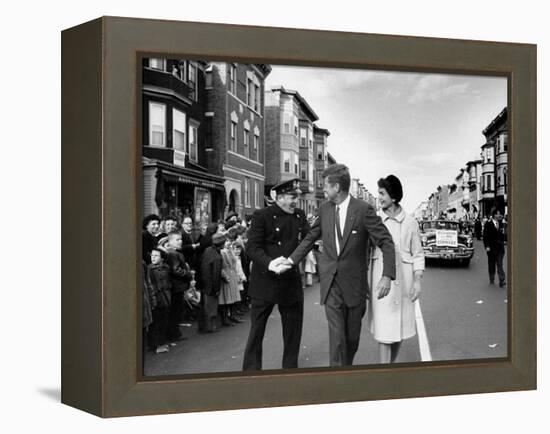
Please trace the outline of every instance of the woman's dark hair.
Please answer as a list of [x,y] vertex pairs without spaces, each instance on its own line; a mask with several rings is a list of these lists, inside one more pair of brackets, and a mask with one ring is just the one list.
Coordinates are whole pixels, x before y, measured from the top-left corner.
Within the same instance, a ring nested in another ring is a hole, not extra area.
[[333,164],[326,168],[322,173],[322,177],[327,179],[330,184],[338,183],[342,192],[349,192],[351,181],[350,175],[348,167],[343,164]]
[[385,189],[390,197],[395,200],[395,204],[399,204],[403,196],[403,192],[402,185],[400,181],[395,175],[390,175],[385,178],[380,178],[378,181],[378,187]]
[[151,221],[158,221],[160,225],[160,222],[161,220],[159,216],[155,214],[150,214],[143,219],[143,230],[147,230],[146,229],[148,225]]

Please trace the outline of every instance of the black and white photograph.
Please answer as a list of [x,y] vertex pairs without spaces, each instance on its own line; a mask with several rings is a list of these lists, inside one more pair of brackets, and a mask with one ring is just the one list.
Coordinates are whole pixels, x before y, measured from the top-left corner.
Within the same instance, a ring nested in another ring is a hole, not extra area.
[[141,141],[142,147],[143,375],[152,376],[261,371],[504,358],[508,355],[507,227],[508,223],[508,77],[502,76],[275,65],[189,59],[173,57],[141,58]]

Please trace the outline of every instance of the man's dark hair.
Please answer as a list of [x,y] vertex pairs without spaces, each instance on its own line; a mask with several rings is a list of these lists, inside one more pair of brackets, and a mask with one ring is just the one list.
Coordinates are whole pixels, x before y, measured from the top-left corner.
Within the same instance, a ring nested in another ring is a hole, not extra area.
[[323,172],[322,177],[327,179],[330,184],[338,183],[342,192],[349,192],[351,181],[349,170],[347,166],[343,164],[333,164],[326,168]]
[[[498,211],[499,213],[500,211],[500,209],[496,207],[493,207],[491,210],[491,217],[494,217]],[[502,215],[502,212],[501,213]]]

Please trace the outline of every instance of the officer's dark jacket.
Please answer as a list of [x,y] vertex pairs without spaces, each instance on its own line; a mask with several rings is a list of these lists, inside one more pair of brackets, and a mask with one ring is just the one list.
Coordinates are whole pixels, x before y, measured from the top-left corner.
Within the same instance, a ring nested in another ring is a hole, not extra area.
[[246,252],[252,263],[252,269],[250,278],[249,293],[250,297],[264,300],[279,304],[291,304],[303,299],[303,294],[301,277],[297,266],[286,272],[278,275],[268,270],[269,263],[280,256],[288,257],[294,250],[309,231],[309,226],[304,211],[296,208],[293,214],[288,214],[275,204],[255,212],[253,216],[251,226],[247,234],[248,238]]

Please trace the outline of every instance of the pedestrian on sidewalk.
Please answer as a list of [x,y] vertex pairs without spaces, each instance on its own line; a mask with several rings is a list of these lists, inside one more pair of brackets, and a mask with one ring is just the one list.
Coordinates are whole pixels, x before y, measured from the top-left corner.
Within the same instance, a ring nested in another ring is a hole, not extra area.
[[169,350],[168,341],[168,324],[171,300],[171,288],[170,269],[168,265],[163,262],[166,258],[166,253],[159,248],[154,248],[151,252],[151,263],[148,267],[148,277],[152,288],[152,292],[154,296],[155,304],[152,310],[152,323],[149,330],[148,343],[150,348],[158,354]]
[[[381,209],[378,214],[391,235],[395,248],[395,260],[396,278],[392,281],[390,290],[387,296],[381,298],[379,292],[373,291],[369,303],[369,322],[370,330],[379,345],[379,357],[380,363],[393,363],[396,359],[403,340],[413,337],[416,333],[416,324],[414,304],[421,292],[421,283],[425,266],[425,259],[417,222],[411,215],[407,214],[400,204],[403,196],[403,189],[400,181],[395,175],[391,175],[378,181],[378,199]],[[372,255],[369,268],[370,286],[379,279],[383,272],[384,265],[381,248],[376,247]]]
[[238,237],[231,245],[232,250],[234,255],[236,259],[236,266],[237,280],[238,288],[240,296],[240,302],[236,303],[233,308],[233,312],[238,316],[243,314],[245,311],[244,305],[245,303],[245,299],[244,286],[247,281],[247,277],[245,274],[242,261],[244,246],[241,240]]
[[211,239],[212,245],[206,248],[201,259],[201,271],[200,275],[201,281],[203,306],[204,330],[208,334],[219,330],[215,327],[215,321],[218,311],[218,297],[221,289],[222,275],[223,259],[220,252],[226,241],[225,235],[220,233],[215,233]]
[[168,236],[166,247],[167,251],[167,264],[170,269],[170,274],[172,286],[170,311],[169,314],[168,337],[172,345],[175,341],[182,340],[183,337],[179,328],[179,324],[182,319],[184,304],[184,294],[189,288],[189,284],[192,278],[191,274],[191,270],[184,257],[179,251],[182,245],[182,235],[177,232],[171,232]]
[[237,265],[237,260],[234,254],[231,246],[236,238],[236,232],[233,228],[226,232],[226,241],[224,247],[221,251],[223,262],[221,288],[218,300],[221,323],[224,326],[232,326],[243,321],[236,317],[234,310],[234,304],[240,302],[240,295],[238,286]]
[[491,217],[485,224],[483,232],[483,241],[487,253],[489,278],[490,284],[494,284],[495,274],[495,267],[498,274],[500,287],[505,287],[505,272],[503,266],[503,259],[505,251],[505,240],[506,236],[505,227],[503,223],[503,215],[499,209],[495,207],[491,211]]

